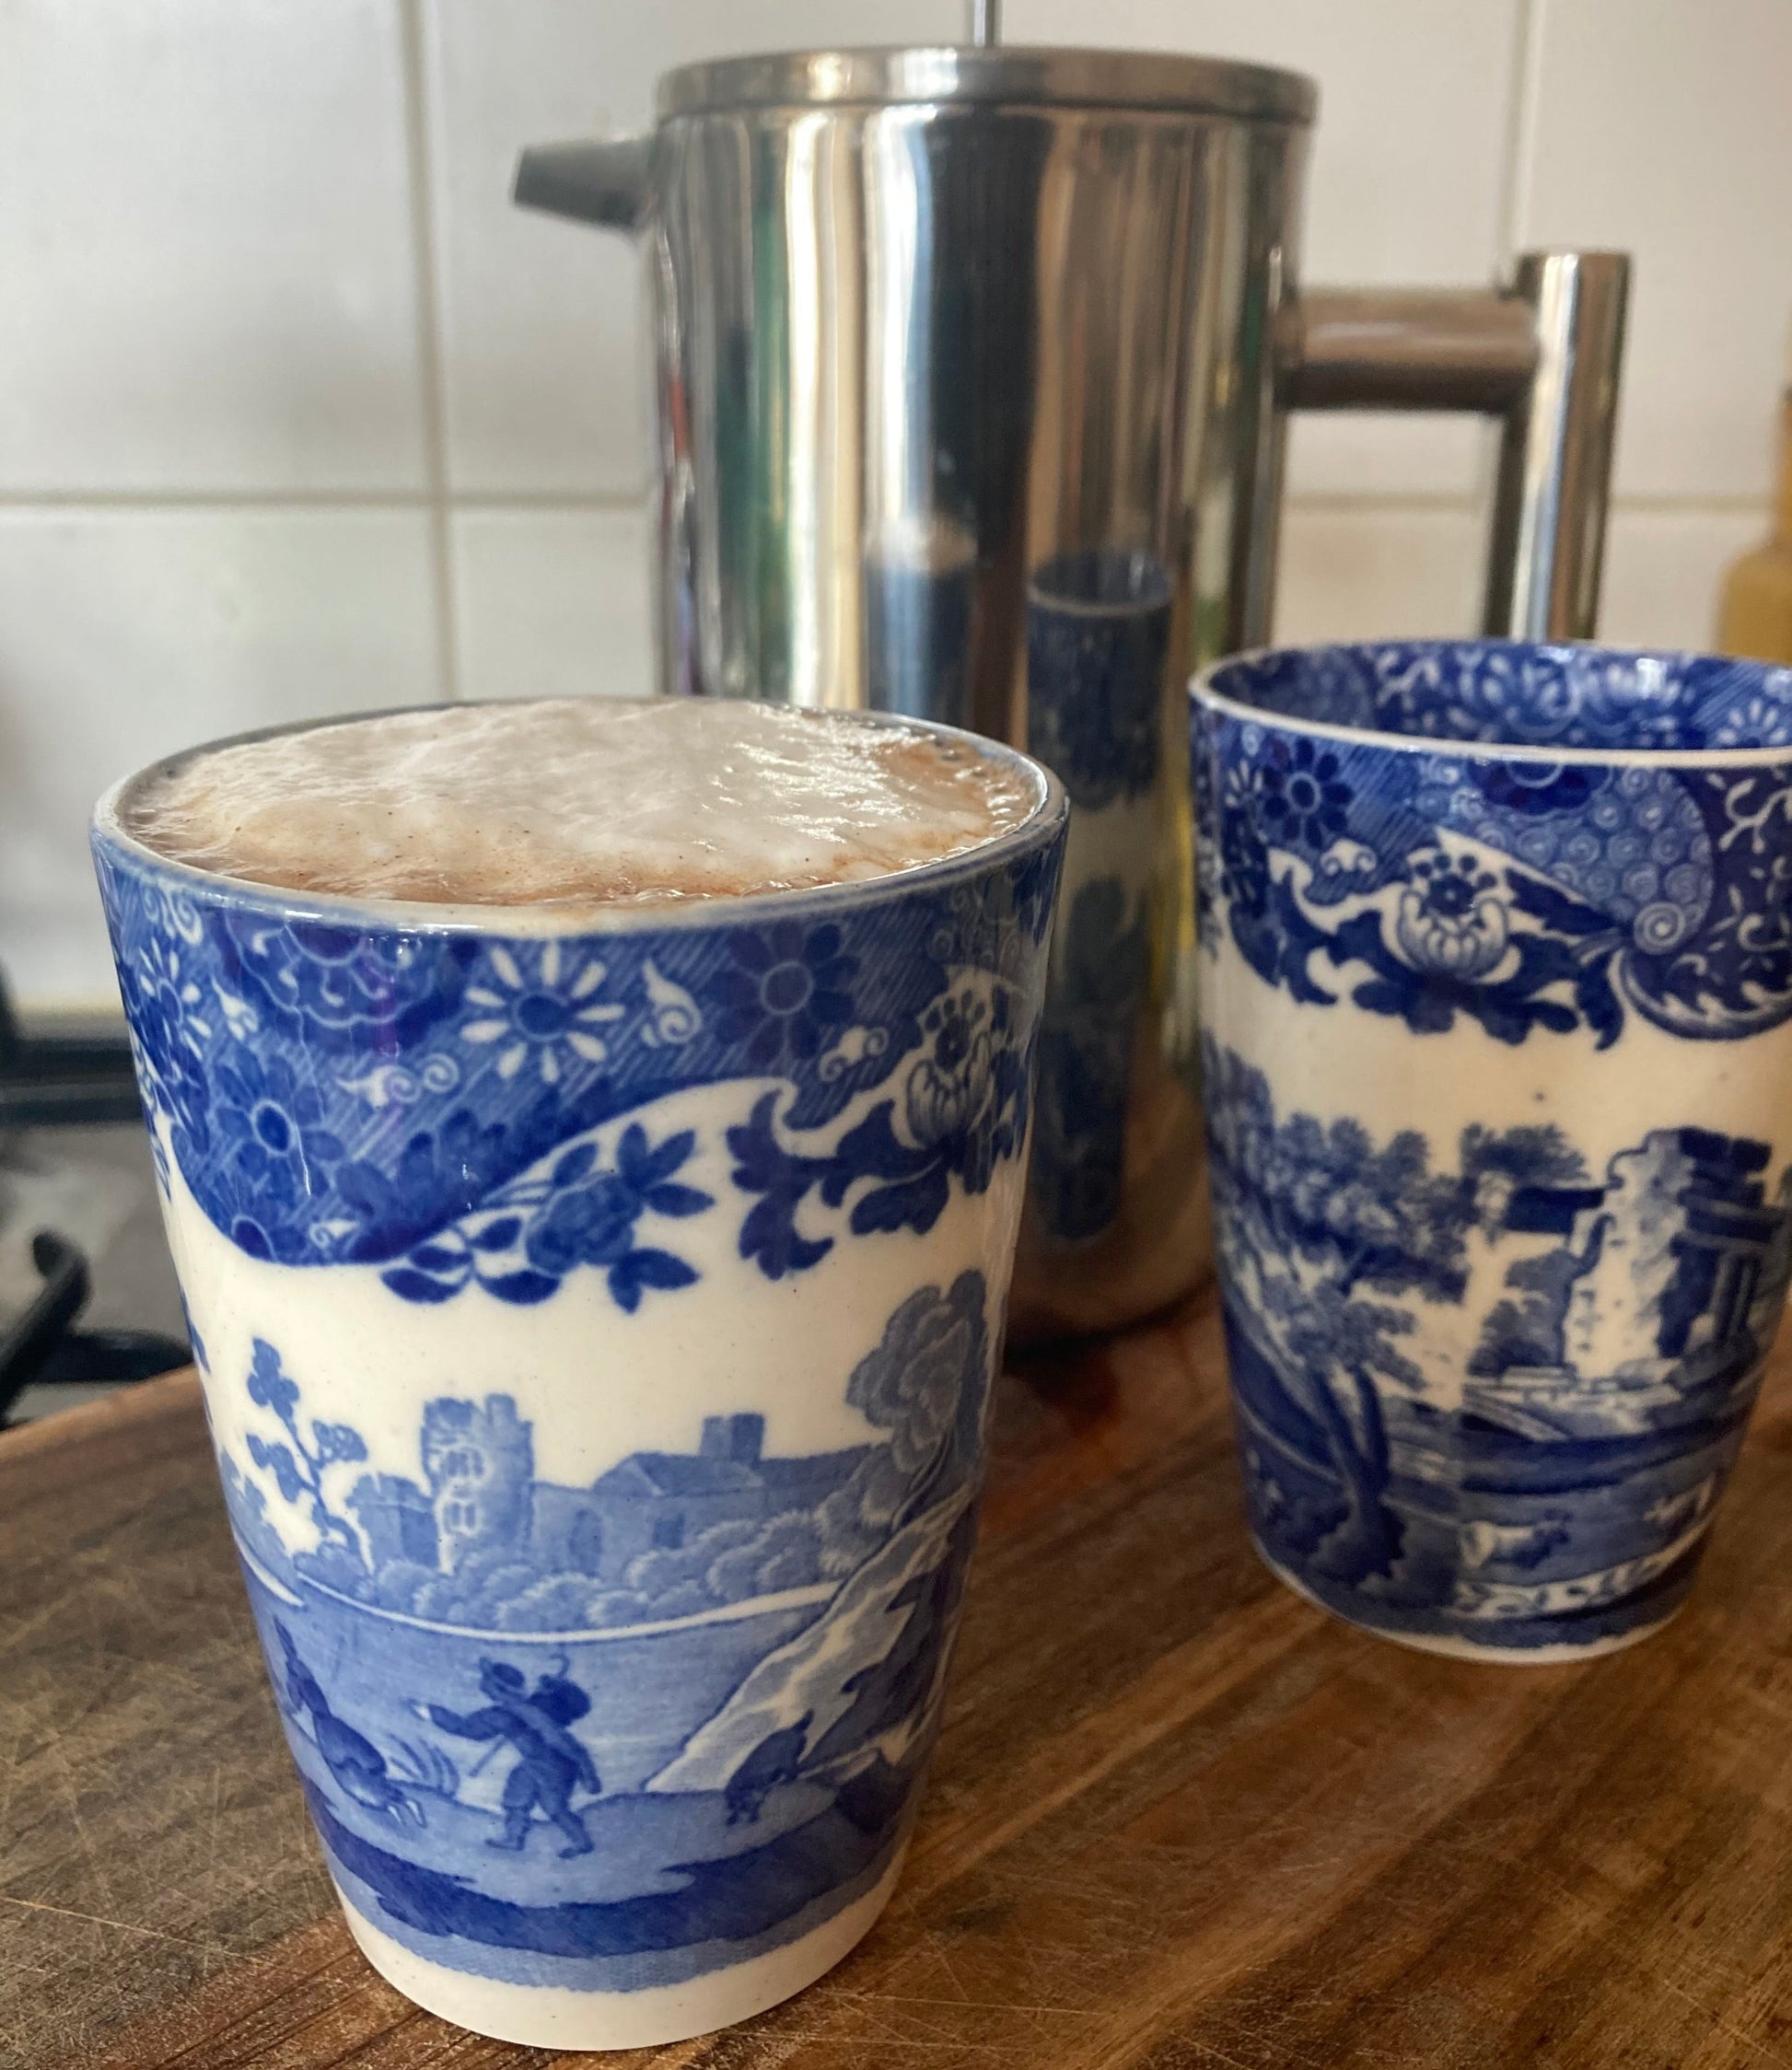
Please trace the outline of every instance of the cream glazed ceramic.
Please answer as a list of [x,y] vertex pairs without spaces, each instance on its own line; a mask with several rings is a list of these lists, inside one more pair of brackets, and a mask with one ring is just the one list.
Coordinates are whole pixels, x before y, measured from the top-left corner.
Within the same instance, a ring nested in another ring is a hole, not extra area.
[[1792,1262],[1792,671],[1706,657],[1462,641],[1267,653],[1222,663],[1194,685],[1193,777],[1200,825],[1205,1098],[1232,1388],[1253,1535],[1274,1571],[1321,1605],[1389,1636],[1434,1650],[1521,1662],[1578,1657],[1643,1637],[1683,1602],[1748,1421]]
[[962,856],[858,885],[682,905],[471,910],[298,897],[166,863],[121,831],[118,790],[98,810],[95,851],[222,1477],[288,1741],[353,1932],[375,1966],[417,2002],[479,2032],[541,2046],[587,2050],[672,2041],[749,2017],[822,1974],[871,1925],[894,1883],[931,1746],[974,1527],[984,1424],[1025,1169],[1032,1069],[1065,807],[1056,785],[1036,771],[1038,807],[1023,827]]

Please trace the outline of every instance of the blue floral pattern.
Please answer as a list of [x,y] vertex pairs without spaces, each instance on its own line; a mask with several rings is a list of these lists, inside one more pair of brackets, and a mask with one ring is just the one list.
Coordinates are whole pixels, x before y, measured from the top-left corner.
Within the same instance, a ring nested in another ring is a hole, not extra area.
[[1720,657],[1624,650],[1603,646],[1460,639],[1285,648],[1222,664],[1212,674],[1213,688],[1221,696],[1278,715],[1437,740],[1535,749],[1614,750],[1792,748],[1792,669]]
[[[1263,979],[1311,1006],[1348,999],[1422,1033],[1446,1032],[1461,1014],[1504,1042],[1584,1029],[1601,1048],[1618,1040],[1630,1009],[1678,1036],[1723,1039],[1746,1035],[1792,1016],[1792,671],[1735,662],[1467,641],[1270,654],[1223,665],[1209,679],[1219,702],[1195,704],[1193,774],[1199,827],[1199,910],[1210,950],[1226,936]],[[1751,746],[1758,759],[1718,764],[1575,760],[1573,750],[1618,746],[1682,751]],[[1309,736],[1300,721],[1379,727],[1439,743]],[[1485,741],[1560,751],[1564,758],[1452,752],[1449,743]]]
[[1253,773],[1257,805],[1262,822],[1283,845],[1318,857],[1344,831],[1351,788],[1338,779],[1339,760],[1335,750],[1303,737],[1291,742],[1279,735],[1271,738],[1264,758]]
[[842,931],[832,924],[806,930],[796,921],[785,921],[761,933],[739,931],[729,941],[729,966],[709,989],[712,1001],[720,1009],[719,1027],[726,1039],[740,1043],[752,1064],[770,1069],[788,1057],[809,1061],[854,1019],[851,983],[857,968],[856,959],[841,951]]
[[813,1263],[832,1246],[830,1230],[796,1219],[806,1199],[844,1215],[853,1232],[931,1227],[953,1178],[975,1193],[1023,1146],[1044,951],[1062,845],[1062,820],[1047,818],[995,859],[933,869],[915,886],[831,894],[829,918],[791,915],[749,925],[632,925],[594,936],[503,937],[460,930],[328,925],[283,914],[277,894],[186,884],[100,836],[98,863],[152,1133],[211,1221],[248,1254],[289,1264],[371,1263],[402,1299],[441,1303],[471,1288],[518,1305],[546,1300],[572,1273],[599,1272],[623,1311],[696,1277],[676,1243],[677,1224],[717,1204],[684,1170],[702,1146],[686,1128],[660,1136],[629,1116],[683,1088],[741,1082],[740,1121],[726,1132],[744,1193],[739,1250],[773,1277]]
[[1018,1156],[1025,1142],[1033,1037],[1018,1041],[1012,996],[1007,988],[965,984],[933,1003],[922,1018],[923,1047],[905,1071],[901,1099],[879,1101],[825,1154],[791,1146],[778,1122],[776,1093],[762,1094],[747,1122],[727,1133],[736,1186],[761,1198],[743,1221],[739,1248],[772,1279],[815,1265],[832,1249],[833,1237],[806,1235],[797,1226],[798,1214],[812,1194],[832,1210],[854,1197],[847,1226],[855,1236],[906,1228],[921,1235],[932,1228],[946,1206],[953,1176],[973,1195],[985,1191],[997,1162]]
[[227,1229],[236,1243],[252,1255],[266,1258],[274,1254],[268,1226],[332,1183],[333,1170],[346,1156],[343,1141],[325,1125],[323,1100],[283,1055],[244,1049],[221,1058],[212,1075],[213,1098],[209,1117],[222,1183],[231,1210]]
[[529,1306],[552,1297],[567,1275],[582,1265],[603,1270],[611,1297],[624,1312],[634,1313],[646,1289],[671,1290],[695,1283],[697,1271],[674,1252],[638,1241],[637,1227],[644,1217],[688,1218],[715,1205],[712,1196],[676,1179],[694,1148],[694,1133],[686,1129],[654,1145],[640,1123],[630,1123],[621,1134],[612,1165],[599,1165],[598,1145],[588,1140],[555,1154],[545,1175],[529,1174],[483,1196],[477,1207],[412,1250],[403,1264],[382,1274],[386,1286],[409,1300],[434,1304],[448,1300],[471,1284],[512,1305]]
[[468,987],[464,997],[473,1015],[459,1029],[461,1041],[476,1044],[495,1043],[499,1077],[512,1077],[528,1066],[548,1086],[582,1064],[600,1064],[609,1054],[605,1032],[626,1014],[625,1006],[601,996],[606,967],[595,955],[567,955],[556,938],[540,944],[533,958],[497,943],[487,950],[487,978]]

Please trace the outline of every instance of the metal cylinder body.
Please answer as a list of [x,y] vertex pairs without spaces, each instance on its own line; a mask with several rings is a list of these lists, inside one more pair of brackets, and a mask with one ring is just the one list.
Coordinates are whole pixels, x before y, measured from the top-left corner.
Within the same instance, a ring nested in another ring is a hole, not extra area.
[[[1014,53],[959,53],[870,82],[753,81],[738,66],[675,77],[656,145],[647,238],[654,285],[663,492],[659,595],[665,689],[902,711],[967,725],[1044,754],[1076,803],[1036,1107],[1033,1179],[1012,1319],[1020,1335],[1104,1328],[1162,1305],[1191,1284],[1207,1252],[1190,959],[1193,937],[1181,688],[1191,664],[1263,633],[1279,443],[1273,426],[1274,307],[1290,286],[1310,93],[1301,81],[1249,68],[1096,57],[1043,63],[1031,104]],[[978,71],[1003,83],[1000,99],[977,95]]]
[[1012,1316],[1021,1336],[1099,1331],[1147,1314],[1193,1285],[1208,1259],[1194,1000],[1193,855],[1181,688],[1192,668],[1269,636],[1286,413],[1292,407],[1467,408],[1507,419],[1488,592],[1489,630],[1591,635],[1627,272],[1615,255],[1533,257],[1509,291],[1298,293],[1297,235],[1315,88],[1297,75],[1193,57],[975,48],[798,52],[687,67],[664,79],[651,137],[533,147],[521,160],[518,201],[642,237],[652,273],[660,473],[657,600],[662,690],[902,712],[970,727],[1037,752],[1062,778],[1075,805],[1041,1052],[1031,1180]]

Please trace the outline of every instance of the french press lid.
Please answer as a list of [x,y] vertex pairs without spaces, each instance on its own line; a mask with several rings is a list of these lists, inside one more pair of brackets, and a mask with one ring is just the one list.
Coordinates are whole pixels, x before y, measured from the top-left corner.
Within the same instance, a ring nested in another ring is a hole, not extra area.
[[1318,107],[1318,87],[1306,76],[1251,64],[1156,52],[1004,47],[900,48],[757,54],[686,65],[665,76],[658,84],[656,110],[662,121],[745,108],[905,104],[999,104],[1026,106],[1083,106],[1214,115],[1305,125],[1312,123]]

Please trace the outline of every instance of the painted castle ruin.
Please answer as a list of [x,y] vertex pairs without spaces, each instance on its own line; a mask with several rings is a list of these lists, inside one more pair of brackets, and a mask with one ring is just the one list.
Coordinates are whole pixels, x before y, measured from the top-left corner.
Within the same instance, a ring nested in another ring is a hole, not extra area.
[[495,1393],[480,1403],[453,1398],[431,1401],[425,1410],[420,1448],[425,1484],[395,1475],[365,1475],[346,1498],[376,1573],[395,1562],[456,1576],[477,1557],[510,1553],[540,1571],[583,1576],[621,1587],[643,1554],[679,1552],[721,1524],[762,1524],[785,1514],[813,1510],[846,1483],[871,1447],[785,1459],[763,1456],[763,1417],[753,1413],[706,1417],[694,1453],[639,1451],[625,1458],[587,1486],[566,1486],[535,1479],[532,1432],[511,1396]]

